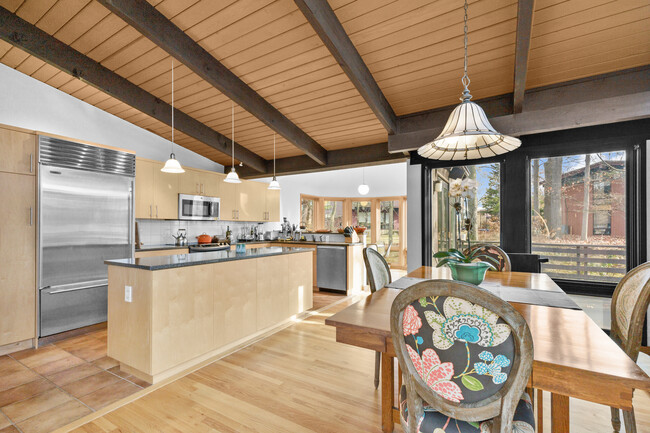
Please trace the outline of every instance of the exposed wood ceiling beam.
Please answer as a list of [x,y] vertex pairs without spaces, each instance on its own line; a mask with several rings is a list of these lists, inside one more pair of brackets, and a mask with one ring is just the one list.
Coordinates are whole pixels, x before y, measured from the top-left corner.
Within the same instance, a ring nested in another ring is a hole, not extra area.
[[[0,38],[57,68],[72,75],[134,108],[166,124],[171,126],[171,106],[122,77],[31,24],[4,8],[0,7]],[[175,129],[184,133],[227,155],[231,154],[231,141],[223,135],[175,108],[174,110]],[[265,171],[267,160],[236,143],[235,148],[236,158],[257,171]]]
[[[329,151],[328,156],[328,164],[324,166],[319,165],[305,156],[300,156],[283,158],[276,160],[276,174],[281,175],[296,174],[366,166],[383,164],[408,160],[408,154],[398,153],[389,154],[386,143],[375,144],[351,148]],[[266,173],[258,173],[246,167],[237,171],[241,177],[252,178],[271,177],[273,174],[273,166],[271,161],[269,161]]]
[[514,113],[521,113],[523,109],[528,61],[529,52],[532,30],[534,6],[535,0],[518,0],[518,10],[516,40],[514,80],[513,103],[513,109]]
[[365,100],[389,134],[397,133],[397,117],[381,90],[332,9],[327,0],[294,0],[297,5],[321,39]]
[[[512,94],[501,95],[479,103],[485,108],[491,123],[498,131],[510,135],[516,136],[626,121],[650,117],[650,65],[586,78],[569,82],[526,91],[526,103],[524,112],[515,114],[508,110],[508,99],[512,100]],[[400,133],[388,136],[388,148],[390,152],[399,152],[415,150],[438,136],[454,106],[448,107],[400,117]]]
[[103,5],[186,66],[213,86],[297,147],[320,165],[327,164],[327,150],[320,145],[216,59],[196,42],[145,0],[97,0]]

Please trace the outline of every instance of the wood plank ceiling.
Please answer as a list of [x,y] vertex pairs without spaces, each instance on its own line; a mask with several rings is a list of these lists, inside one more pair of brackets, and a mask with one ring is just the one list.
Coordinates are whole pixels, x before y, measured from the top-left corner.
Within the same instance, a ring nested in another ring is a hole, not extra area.
[[[328,151],[386,142],[387,132],[292,0],[149,0],[158,10]],[[459,99],[462,64],[463,14],[461,0],[332,0],[328,1],[397,116],[454,104]],[[638,66],[650,63],[650,4],[645,0],[536,0],[526,85],[527,89]],[[0,5],[164,101],[171,102],[171,56],[94,0],[0,0]],[[469,70],[472,94],[477,99],[513,92],[517,11],[517,0],[476,0],[470,2]],[[169,139],[170,127],[7,43],[0,40],[0,62],[119,117]],[[230,100],[184,65],[175,63],[175,107],[230,138]],[[272,159],[273,131],[256,118],[237,106],[236,111],[236,141],[266,159]],[[230,157],[178,131],[175,142],[226,166]],[[277,137],[277,158],[283,158],[304,154],[281,136]]]

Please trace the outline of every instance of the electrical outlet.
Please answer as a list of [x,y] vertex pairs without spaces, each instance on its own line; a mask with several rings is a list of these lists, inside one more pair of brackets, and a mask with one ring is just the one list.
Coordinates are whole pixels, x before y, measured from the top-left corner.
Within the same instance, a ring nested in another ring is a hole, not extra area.
[[125,286],[125,302],[132,302],[132,286],[127,286],[129,285]]

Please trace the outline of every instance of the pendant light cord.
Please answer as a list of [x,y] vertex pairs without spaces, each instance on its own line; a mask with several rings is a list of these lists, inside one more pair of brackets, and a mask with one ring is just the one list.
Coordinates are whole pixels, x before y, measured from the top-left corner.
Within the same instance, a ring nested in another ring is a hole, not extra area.
[[464,87],[463,94],[461,100],[466,101],[470,100],[471,96],[468,87],[470,83],[470,80],[468,76],[468,0],[465,0],[464,5],[464,74],[461,81]]
[[174,63],[172,59],[171,74],[172,87],[171,92],[171,107],[172,111],[171,116],[171,126],[172,130],[171,133],[172,149],[172,153],[173,155],[174,139]]
[[273,175],[274,180],[276,176],[276,135],[274,131],[273,142],[273,165],[274,163],[273,169],[274,167]]
[[235,166],[234,161],[234,150],[235,136],[235,132],[234,125],[235,127],[234,120],[234,103],[231,99],[231,120],[232,140],[232,165],[233,171]]

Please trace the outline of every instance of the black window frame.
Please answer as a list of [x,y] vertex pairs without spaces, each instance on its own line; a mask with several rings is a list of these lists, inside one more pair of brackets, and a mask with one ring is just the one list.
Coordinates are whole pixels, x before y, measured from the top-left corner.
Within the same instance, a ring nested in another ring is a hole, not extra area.
[[[423,265],[432,266],[432,232],[431,193],[432,169],[478,164],[500,163],[501,175],[501,245],[508,252],[528,254],[531,250],[531,214],[530,163],[532,159],[603,152],[626,151],[626,247],[627,271],[647,261],[646,192],[646,143],[650,138],[650,119],[640,120],[522,136],[522,146],[515,151],[495,157],[477,160],[448,161],[430,160],[421,157],[415,152],[411,153],[410,165],[421,165],[422,193],[422,231],[423,235],[422,256]],[[555,278],[555,282],[568,293],[609,297],[613,294],[616,284],[610,283],[560,279]],[[502,228],[509,227],[509,231]]]

